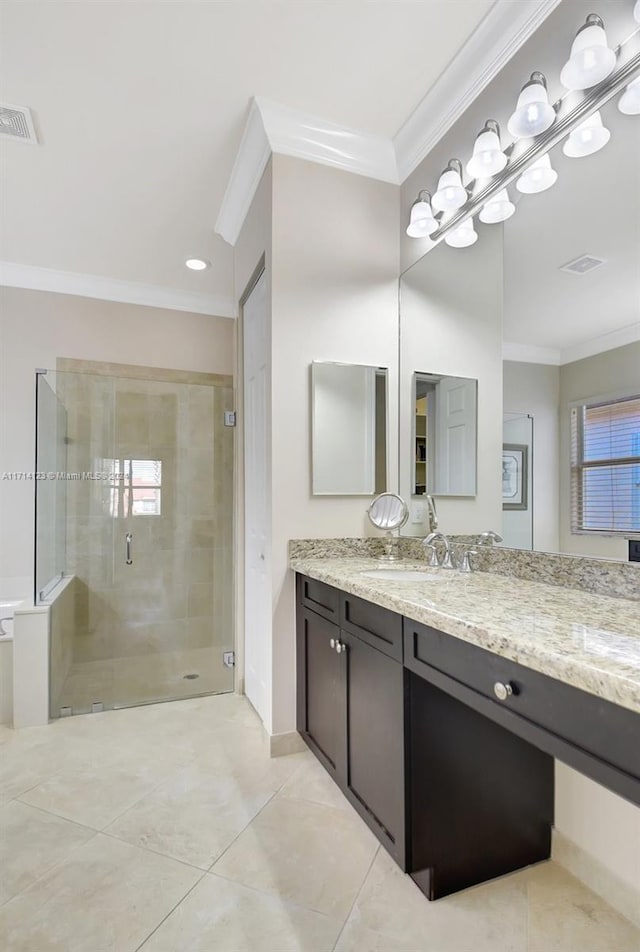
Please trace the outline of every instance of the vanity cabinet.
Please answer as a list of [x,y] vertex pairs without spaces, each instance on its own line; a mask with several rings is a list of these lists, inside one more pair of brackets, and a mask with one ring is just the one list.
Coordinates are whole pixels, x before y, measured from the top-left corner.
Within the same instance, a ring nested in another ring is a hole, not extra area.
[[406,868],[404,755],[405,679],[402,663],[402,620],[394,613],[315,581],[297,576],[297,728],[305,741],[368,825],[402,868]]
[[634,803],[640,804],[640,715],[490,651],[317,581],[298,576],[297,664],[298,668],[298,730],[380,841],[431,900],[549,858],[554,805],[554,757],[566,763]]

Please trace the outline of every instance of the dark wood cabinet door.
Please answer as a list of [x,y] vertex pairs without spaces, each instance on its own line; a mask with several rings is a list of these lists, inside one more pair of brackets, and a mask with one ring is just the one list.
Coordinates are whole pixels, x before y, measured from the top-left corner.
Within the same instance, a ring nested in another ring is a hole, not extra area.
[[343,789],[360,814],[399,864],[405,869],[404,698],[404,677],[402,664],[342,629],[339,635],[343,646],[341,654],[346,690],[346,774],[343,781]]
[[313,751],[333,777],[339,781],[344,773],[345,745],[345,695],[342,656],[336,649],[340,633],[338,627],[314,612],[299,605],[297,631],[297,728]]

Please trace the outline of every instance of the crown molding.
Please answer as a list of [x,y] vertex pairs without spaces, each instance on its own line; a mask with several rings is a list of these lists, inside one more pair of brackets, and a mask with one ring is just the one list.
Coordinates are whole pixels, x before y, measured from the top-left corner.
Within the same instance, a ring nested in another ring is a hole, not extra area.
[[281,154],[303,159],[394,184],[399,184],[393,145],[390,139],[359,132],[301,111],[291,109],[273,101],[256,97],[252,102],[236,158],[214,230],[231,245],[235,245],[266,166],[272,154]]
[[236,316],[233,300],[203,292],[195,292],[138,283],[94,275],[62,271],[0,260],[0,285],[4,286],[66,294],[91,298],[228,318]]
[[255,102],[261,113],[266,133],[272,152],[300,158],[393,184],[399,184],[395,153],[391,139],[357,131],[304,112],[288,108],[278,103],[258,97]]
[[393,141],[400,181],[404,182],[457,120],[562,0],[497,0],[493,6],[395,136]]
[[249,112],[232,171],[223,199],[215,227],[215,232],[231,245],[235,245],[264,171],[271,155],[271,146],[266,133],[260,109],[255,99],[251,103]]
[[568,347],[561,350],[561,363],[566,364],[605,352],[635,342],[640,342],[640,321],[617,330]]
[[503,341],[503,360],[509,361],[553,365],[560,366],[590,357],[635,342],[640,342],[640,321],[614,331],[577,343],[565,348],[553,348]]
[[557,366],[561,364],[561,353],[560,349],[504,341],[502,349],[503,361],[509,361],[553,365]]

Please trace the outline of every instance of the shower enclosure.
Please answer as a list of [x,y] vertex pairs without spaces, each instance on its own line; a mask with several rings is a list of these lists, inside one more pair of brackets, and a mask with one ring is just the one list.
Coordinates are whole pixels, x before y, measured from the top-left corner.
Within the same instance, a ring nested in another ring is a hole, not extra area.
[[233,674],[228,653],[233,652],[233,430],[224,425],[224,412],[232,408],[231,378],[226,376],[103,365],[59,360],[57,371],[37,372],[36,601],[51,603],[50,692],[52,717],[233,690]]

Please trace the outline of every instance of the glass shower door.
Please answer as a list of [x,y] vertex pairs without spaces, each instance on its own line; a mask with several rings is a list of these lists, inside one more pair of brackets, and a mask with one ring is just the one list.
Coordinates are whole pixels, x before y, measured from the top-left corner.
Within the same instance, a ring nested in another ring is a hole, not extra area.
[[109,508],[113,526],[113,624],[112,628],[114,707],[233,690],[233,669],[224,664],[224,653],[233,650],[232,600],[232,551],[233,431],[223,426],[224,410],[232,407],[232,390],[228,387],[115,378],[113,455],[104,466],[109,472]]
[[233,669],[224,664],[224,654],[233,650],[233,430],[224,426],[224,411],[232,408],[233,393],[228,378],[197,374],[198,383],[174,382],[179,374],[145,369],[141,378],[94,373],[58,372],[49,376],[64,413],[59,412],[58,443],[66,447],[66,467],[64,523],[58,529],[65,535],[65,574],[73,577],[73,613],[52,625],[51,655],[59,660],[51,668],[51,717],[233,690]]

